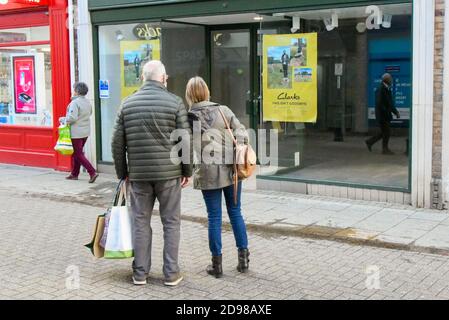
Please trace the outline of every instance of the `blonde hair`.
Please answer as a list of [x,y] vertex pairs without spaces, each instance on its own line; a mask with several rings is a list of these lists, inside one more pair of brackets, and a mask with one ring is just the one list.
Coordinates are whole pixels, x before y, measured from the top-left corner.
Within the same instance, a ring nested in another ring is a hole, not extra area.
[[188,103],[188,104],[190,108],[193,104],[205,101],[209,101],[210,97],[210,92],[208,87],[205,81],[201,77],[197,76],[190,79],[187,84],[186,91],[186,99]]

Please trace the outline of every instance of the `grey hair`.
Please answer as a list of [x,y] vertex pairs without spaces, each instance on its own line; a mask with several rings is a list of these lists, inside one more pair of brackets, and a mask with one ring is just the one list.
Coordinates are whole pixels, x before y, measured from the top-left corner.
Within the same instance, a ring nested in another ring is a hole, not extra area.
[[388,73],[385,73],[382,77],[382,81],[384,81],[388,79],[392,79],[392,75]]
[[86,96],[89,90],[89,89],[86,83],[82,82],[78,82],[74,84],[74,91],[78,94],[82,96]]
[[161,61],[157,60],[151,60],[144,65],[142,73],[143,77],[145,81],[152,80],[159,81],[160,77],[166,74],[166,70],[164,65]]

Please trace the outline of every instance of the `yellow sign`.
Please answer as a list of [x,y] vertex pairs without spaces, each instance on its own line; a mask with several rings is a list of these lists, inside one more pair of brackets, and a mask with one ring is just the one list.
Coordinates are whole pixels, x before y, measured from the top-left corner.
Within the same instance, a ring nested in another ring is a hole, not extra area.
[[123,41],[120,42],[121,70],[121,95],[122,99],[132,94],[139,89],[142,84],[141,76],[143,67],[145,63],[151,60],[160,60],[160,42],[159,38],[154,40]]
[[263,35],[263,47],[264,57],[263,66],[264,70],[263,75],[263,115],[264,121],[269,121],[315,123],[317,119],[317,33],[309,33],[305,34],[273,35]]

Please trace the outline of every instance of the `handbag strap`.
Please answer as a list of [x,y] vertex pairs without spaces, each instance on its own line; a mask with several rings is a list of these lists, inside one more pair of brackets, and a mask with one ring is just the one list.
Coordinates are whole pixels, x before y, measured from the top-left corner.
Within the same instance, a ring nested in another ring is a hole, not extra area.
[[230,127],[229,123],[224,114],[220,106],[218,106],[218,109],[222,117],[225,124],[226,128],[228,131],[229,132],[234,144],[237,145],[237,140],[235,138],[231,128]]
[[[238,201],[238,176],[237,172],[236,155],[234,151],[233,168],[234,173],[233,176],[234,196],[234,204],[237,205]],[[229,123],[226,118],[220,106],[218,106],[218,109],[222,117],[227,129],[231,136],[235,147],[236,145],[237,147],[237,141],[230,127]]]

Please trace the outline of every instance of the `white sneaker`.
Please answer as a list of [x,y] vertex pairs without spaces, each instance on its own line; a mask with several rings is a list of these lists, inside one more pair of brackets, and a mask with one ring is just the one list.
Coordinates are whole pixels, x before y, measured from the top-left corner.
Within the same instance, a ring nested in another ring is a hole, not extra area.
[[172,279],[167,279],[164,283],[164,285],[169,286],[176,286],[183,280],[183,276],[179,274],[177,276]]
[[147,285],[147,281],[146,279],[144,280],[140,280],[140,281],[135,279],[134,276],[132,278],[134,285],[140,286],[143,285]]

